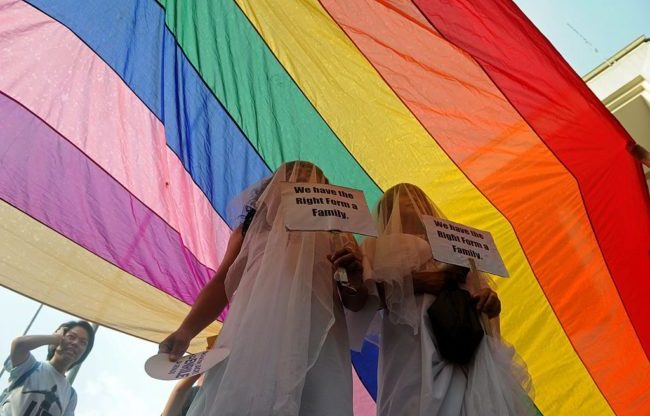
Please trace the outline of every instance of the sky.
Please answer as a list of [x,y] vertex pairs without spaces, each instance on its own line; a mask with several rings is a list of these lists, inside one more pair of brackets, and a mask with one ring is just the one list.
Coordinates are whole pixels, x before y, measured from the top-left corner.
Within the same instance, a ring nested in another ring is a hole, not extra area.
[[[565,58],[579,75],[584,75],[641,35],[650,36],[650,0],[517,0],[517,4]],[[81,368],[74,385],[80,399],[76,414],[83,416],[144,415],[159,415],[173,386],[173,382],[158,381],[147,377],[143,368],[146,359],[157,352],[157,345],[100,326],[98,330],[94,349]],[[39,303],[0,287],[0,357],[8,357],[11,339],[22,334],[38,307]],[[29,334],[50,334],[60,323],[76,318],[46,306],[36,319]],[[44,359],[47,351],[45,347],[33,351],[37,359]],[[0,379],[0,389],[6,385],[7,378],[6,372]]]
[[520,8],[556,48],[579,75],[583,76],[637,38],[642,35],[650,38],[650,1],[645,0],[514,0]]

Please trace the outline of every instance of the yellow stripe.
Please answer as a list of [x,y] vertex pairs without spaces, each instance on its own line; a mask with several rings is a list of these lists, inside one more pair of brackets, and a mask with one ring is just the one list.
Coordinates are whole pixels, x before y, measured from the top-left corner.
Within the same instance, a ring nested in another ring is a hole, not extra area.
[[[35,299],[45,299],[49,305],[69,313],[154,342],[159,342],[176,328],[189,311],[189,306],[114,266],[16,209],[0,199],[0,285]],[[206,337],[219,333],[220,324],[215,323],[194,339],[191,346],[192,351],[206,350]],[[158,349],[152,344],[152,356]]]
[[280,7],[272,1],[238,0],[238,4],[286,69],[347,148],[383,190],[399,182],[410,182],[422,187],[445,212],[450,219],[492,232],[512,278],[498,281],[499,293],[503,303],[502,325],[504,337],[514,344],[527,363],[535,385],[536,403],[544,414],[611,414],[611,410],[571,346],[537,282],[510,225],[465,177],[377,74],[371,66],[316,1],[304,0],[292,2],[290,7]]

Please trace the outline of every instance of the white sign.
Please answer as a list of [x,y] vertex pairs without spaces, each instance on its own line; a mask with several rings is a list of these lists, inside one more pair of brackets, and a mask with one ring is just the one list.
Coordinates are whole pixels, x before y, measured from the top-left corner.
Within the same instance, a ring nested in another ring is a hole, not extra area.
[[480,230],[464,225],[430,216],[421,216],[427,230],[427,234],[432,250],[434,259],[443,262],[462,266],[471,267],[469,259],[473,259],[478,270],[508,278],[507,271],[490,233],[486,231]]
[[376,236],[377,232],[362,191],[338,186],[314,183],[294,183],[284,182],[282,186],[282,208],[284,212],[284,218],[286,229],[294,231],[335,231],[355,233],[370,236]]
[[153,378],[163,380],[174,380],[188,377],[203,373],[225,359],[229,354],[230,351],[226,348],[215,348],[195,354],[190,354],[182,357],[175,362],[169,361],[169,353],[160,353],[153,356],[148,359],[145,364],[145,370],[148,375]]

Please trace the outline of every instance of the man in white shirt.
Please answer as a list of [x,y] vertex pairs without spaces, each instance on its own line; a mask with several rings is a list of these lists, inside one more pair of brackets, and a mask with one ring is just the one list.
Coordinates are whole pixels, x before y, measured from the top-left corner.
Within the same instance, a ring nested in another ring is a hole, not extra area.
[[[16,338],[12,342],[10,356],[5,363],[5,367],[10,373],[8,388],[3,392],[0,402],[0,416],[73,416],[77,401],[75,392],[65,376],[66,372],[83,361],[91,351],[94,341],[94,331],[87,321],[73,321],[61,325],[53,335],[29,335]],[[47,361],[41,362],[36,360],[30,351],[48,344]]]

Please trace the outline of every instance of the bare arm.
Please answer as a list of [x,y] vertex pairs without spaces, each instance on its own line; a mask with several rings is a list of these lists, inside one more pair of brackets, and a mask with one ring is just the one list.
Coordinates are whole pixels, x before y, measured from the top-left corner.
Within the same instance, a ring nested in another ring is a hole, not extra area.
[[202,374],[198,374],[181,380],[174,386],[174,387],[169,397],[161,416],[171,416],[180,414],[184,404],[189,396],[192,387]]
[[51,335],[31,335],[18,337],[12,341],[10,355],[13,367],[15,367],[25,362],[29,356],[30,351],[39,347],[47,345],[59,345],[63,337],[59,332]]
[[239,253],[243,240],[243,235],[240,226],[231,235],[225,255],[214,276],[201,291],[187,316],[177,330],[160,343],[159,352],[170,352],[170,360],[175,361],[186,351],[191,340],[202,330],[214,321],[224,309],[228,302],[225,287],[225,278],[230,267]]

